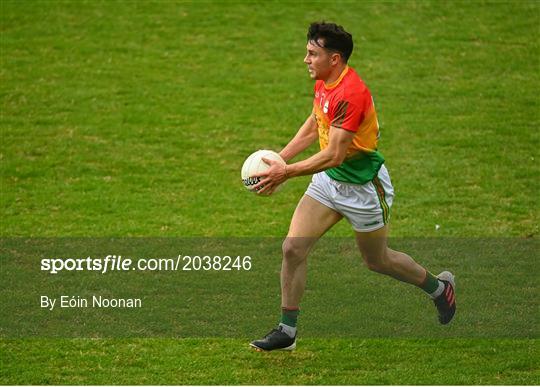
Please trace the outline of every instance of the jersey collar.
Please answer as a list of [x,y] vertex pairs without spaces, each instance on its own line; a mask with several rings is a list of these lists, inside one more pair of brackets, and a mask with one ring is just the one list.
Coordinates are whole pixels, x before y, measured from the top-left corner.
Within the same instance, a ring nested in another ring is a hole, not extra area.
[[338,78],[338,79],[333,82],[329,84],[324,84],[325,89],[332,89],[336,87],[341,81],[348,72],[349,68],[349,66],[347,65]]

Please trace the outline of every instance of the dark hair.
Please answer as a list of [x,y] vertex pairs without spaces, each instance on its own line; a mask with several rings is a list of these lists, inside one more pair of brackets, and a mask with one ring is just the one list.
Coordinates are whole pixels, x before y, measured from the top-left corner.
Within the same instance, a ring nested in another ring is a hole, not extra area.
[[312,41],[317,45],[330,51],[340,53],[345,62],[347,62],[353,50],[353,44],[352,35],[346,31],[345,31],[343,27],[335,24],[323,22],[315,22],[310,25],[308,30],[307,37],[308,42]]

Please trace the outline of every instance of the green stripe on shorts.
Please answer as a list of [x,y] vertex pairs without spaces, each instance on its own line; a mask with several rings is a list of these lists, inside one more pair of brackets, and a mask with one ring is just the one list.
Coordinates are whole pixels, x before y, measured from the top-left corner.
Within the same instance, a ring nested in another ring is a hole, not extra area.
[[390,209],[386,201],[385,192],[383,187],[377,175],[372,181],[376,190],[380,205],[383,212],[383,223],[386,224],[388,223]]

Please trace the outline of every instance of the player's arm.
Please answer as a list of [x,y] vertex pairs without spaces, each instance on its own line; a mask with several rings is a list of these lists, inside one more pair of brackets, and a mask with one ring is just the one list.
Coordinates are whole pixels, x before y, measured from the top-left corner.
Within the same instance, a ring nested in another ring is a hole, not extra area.
[[329,135],[329,143],[327,147],[309,158],[289,165],[272,160],[265,160],[271,167],[258,176],[264,177],[262,181],[253,188],[257,190],[259,186],[264,186],[257,192],[263,194],[270,194],[282,183],[289,178],[299,176],[312,174],[334,167],[339,166],[344,160],[346,156],[348,147],[352,143],[355,133],[347,130],[331,127]]
[[300,128],[296,134],[286,146],[281,150],[280,155],[286,162],[293,158],[298,154],[307,148],[312,144],[318,139],[318,134],[317,123],[315,118],[313,114],[311,114]]
[[305,175],[309,175],[334,167],[338,166],[343,163],[347,154],[347,150],[352,142],[355,135],[355,133],[347,130],[331,127],[329,134],[329,143],[327,147],[309,158],[286,166],[286,174],[287,178]]

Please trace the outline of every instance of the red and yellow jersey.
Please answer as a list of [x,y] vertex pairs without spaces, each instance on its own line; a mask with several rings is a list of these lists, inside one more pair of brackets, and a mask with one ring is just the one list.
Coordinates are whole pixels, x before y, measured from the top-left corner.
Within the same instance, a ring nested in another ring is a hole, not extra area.
[[332,179],[357,184],[365,184],[373,179],[384,162],[384,157],[376,150],[379,136],[379,127],[371,93],[355,71],[351,67],[346,67],[337,80],[329,85],[320,80],[316,81],[314,89],[315,95],[313,106],[313,112],[317,120],[320,146],[322,151],[328,146],[330,126],[356,133],[347,151],[346,160],[339,166],[325,171]]

